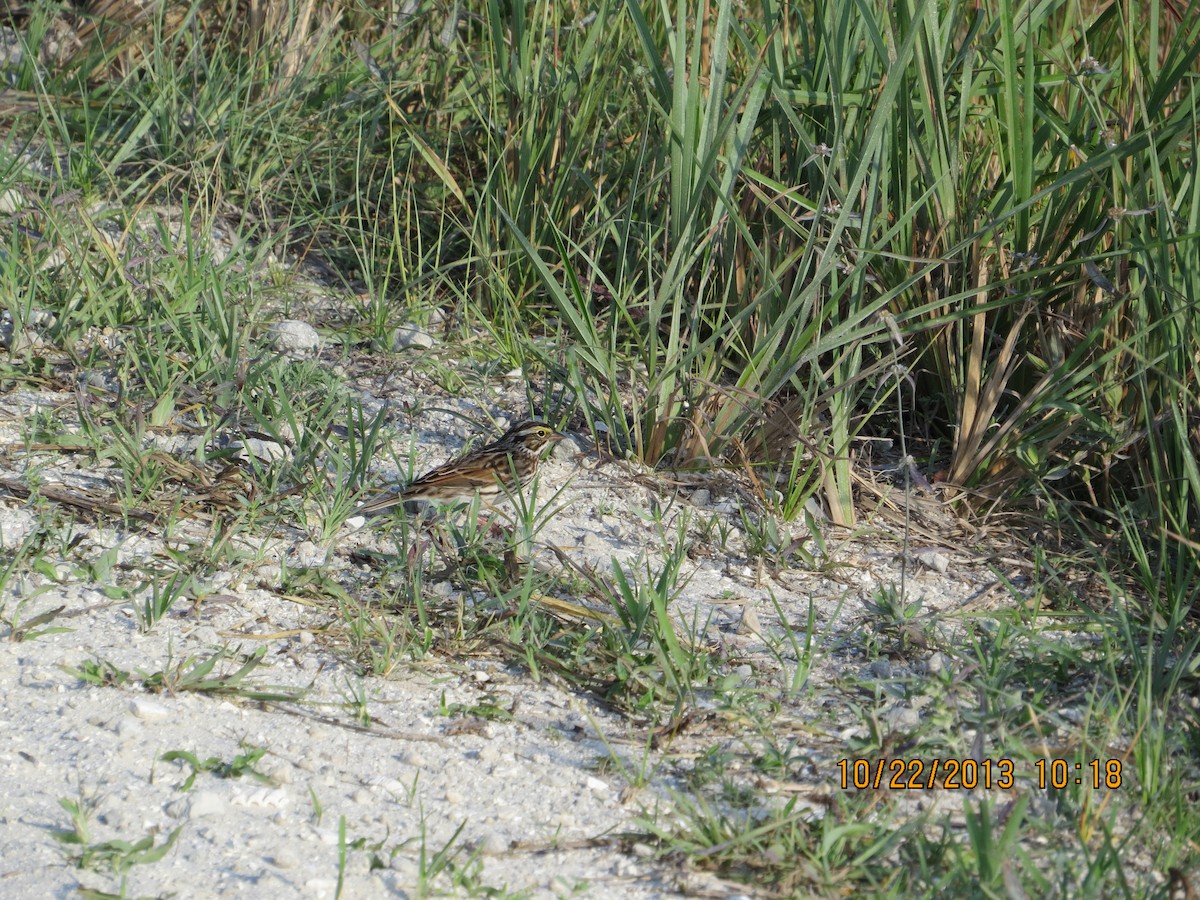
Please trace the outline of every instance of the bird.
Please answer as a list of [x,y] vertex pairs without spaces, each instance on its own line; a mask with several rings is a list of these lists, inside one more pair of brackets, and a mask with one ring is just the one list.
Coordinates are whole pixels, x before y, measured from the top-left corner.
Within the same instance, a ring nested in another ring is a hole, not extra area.
[[525,420],[514,425],[495,441],[436,467],[413,481],[399,491],[386,493],[364,504],[357,512],[364,515],[375,515],[410,501],[443,502],[472,498],[477,492],[485,501],[514,493],[518,488],[514,475],[522,489],[532,480],[539,466],[544,448],[566,437],[541,421]]

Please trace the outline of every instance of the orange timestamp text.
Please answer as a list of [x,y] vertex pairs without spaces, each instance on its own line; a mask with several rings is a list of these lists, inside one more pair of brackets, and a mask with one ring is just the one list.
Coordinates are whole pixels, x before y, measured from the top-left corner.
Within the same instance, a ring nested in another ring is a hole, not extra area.
[[[937,789],[958,790],[991,789],[1010,790],[1017,785],[1018,764],[1009,758],[976,760],[972,758],[888,759],[843,758],[836,761],[842,789],[932,790]],[[1056,758],[1035,760],[1032,764],[1032,780],[1039,789],[1064,789],[1071,785],[1115,789],[1122,787],[1122,762],[1118,759],[1097,759],[1078,761]]]

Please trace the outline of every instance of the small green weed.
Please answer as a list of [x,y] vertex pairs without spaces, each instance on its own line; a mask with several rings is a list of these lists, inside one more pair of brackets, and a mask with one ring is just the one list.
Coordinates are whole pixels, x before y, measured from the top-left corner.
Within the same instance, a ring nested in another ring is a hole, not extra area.
[[197,773],[206,772],[223,779],[248,776],[264,784],[275,785],[274,779],[256,770],[255,766],[268,752],[266,748],[247,745],[243,745],[244,752],[237,755],[232,761],[226,762],[216,757],[199,758],[194,752],[180,750],[170,751],[159,757],[164,762],[183,762],[191,767],[191,772],[177,790],[187,792],[193,787]]

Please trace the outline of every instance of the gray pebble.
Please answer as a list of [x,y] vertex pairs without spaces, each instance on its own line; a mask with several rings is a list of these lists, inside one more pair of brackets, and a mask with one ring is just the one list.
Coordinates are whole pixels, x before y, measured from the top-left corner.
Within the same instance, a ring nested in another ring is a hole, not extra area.
[[324,566],[328,558],[329,552],[328,548],[323,548],[311,541],[303,541],[294,546],[290,561],[293,566],[310,569],[316,569]]
[[288,451],[282,444],[272,441],[267,441],[256,438],[232,441],[229,448],[235,451],[235,458],[241,461],[247,461],[252,458],[263,462],[282,461],[287,459]]
[[321,347],[321,338],[315,328],[305,322],[297,320],[285,320],[272,324],[269,328],[278,350],[285,355],[294,358],[304,358],[315,355]]
[[435,343],[434,339],[426,332],[418,328],[409,326],[401,326],[394,331],[392,337],[392,349],[396,352],[411,349],[428,349],[433,347]]
[[927,568],[937,572],[939,574],[945,574],[948,570],[950,563],[949,556],[937,550],[927,550],[916,553],[916,560]]
[[568,435],[556,444],[550,456],[552,458],[564,461],[568,461],[572,460],[581,454],[581,449],[574,437]]

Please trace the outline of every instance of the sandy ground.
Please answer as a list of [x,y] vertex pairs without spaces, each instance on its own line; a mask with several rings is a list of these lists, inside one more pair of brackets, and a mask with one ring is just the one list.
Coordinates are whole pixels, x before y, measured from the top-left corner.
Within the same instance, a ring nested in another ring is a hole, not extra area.
[[[500,888],[528,896],[661,897],[683,892],[735,896],[739,888],[709,881],[622,834],[642,832],[639,816],[670,826],[681,767],[711,746],[746,747],[715,701],[700,694],[696,708],[720,726],[698,727],[651,749],[648,722],[624,717],[545,672],[541,678],[491,655],[405,657],[384,677],[367,675],[329,635],[339,611],[290,595],[285,576],[302,565],[348,583],[373,577],[361,553],[397,551],[386,527],[353,519],[326,542],[301,526],[241,537],[248,559],[234,571],[210,573],[192,591],[202,602],[181,601],[147,633],[137,621],[148,573],[170,569],[168,551],[213,539],[204,521],[189,522],[168,534],[151,522],[119,527],[113,518],[0,491],[0,546],[8,560],[23,559],[2,583],[0,653],[0,895],[11,898],[71,897],[78,887],[137,896],[334,897],[341,877],[343,897],[416,896],[429,889],[469,895]],[[812,793],[814,804],[836,788],[834,761],[861,724],[833,686],[846,676],[878,681],[884,688],[880,716],[901,728],[921,715],[891,684],[945,667],[941,654],[915,653],[910,661],[867,660],[860,649],[864,601],[900,577],[895,543],[828,535],[831,565],[766,567],[749,557],[735,483],[705,478],[684,483],[602,460],[578,434],[542,466],[541,495],[563,491],[531,554],[541,567],[562,567],[551,546],[579,565],[611,572],[612,560],[658,566],[667,540],[690,542],[672,611],[684,632],[719,656],[729,679],[753,682],[780,702],[783,720],[802,723],[782,794]],[[68,416],[75,402],[71,394],[16,392],[0,397],[0,477],[102,496],[109,472],[89,470],[83,454],[22,452],[25,422],[39,408]],[[907,585],[929,616],[997,600],[994,575],[964,555],[930,545]],[[439,463],[456,451],[466,433],[459,418],[432,409],[413,422],[398,414],[386,434],[401,459],[415,434],[419,467]],[[214,673],[234,673],[250,653],[264,654],[244,682],[265,694],[304,690],[302,700],[254,700],[183,688],[182,675],[220,651]],[[390,376],[386,388],[369,378],[354,381],[367,403],[401,409],[426,386]],[[778,613],[801,639],[812,616],[815,652],[801,690],[792,691],[797,662]],[[468,608],[488,598],[464,595],[452,578],[429,589]],[[88,666],[118,674],[100,686],[79,676]],[[453,713],[483,705],[504,711],[493,718]],[[398,474],[382,457],[376,472],[381,485]],[[147,691],[146,678],[162,671],[167,690]],[[241,755],[246,773],[229,771]]]

